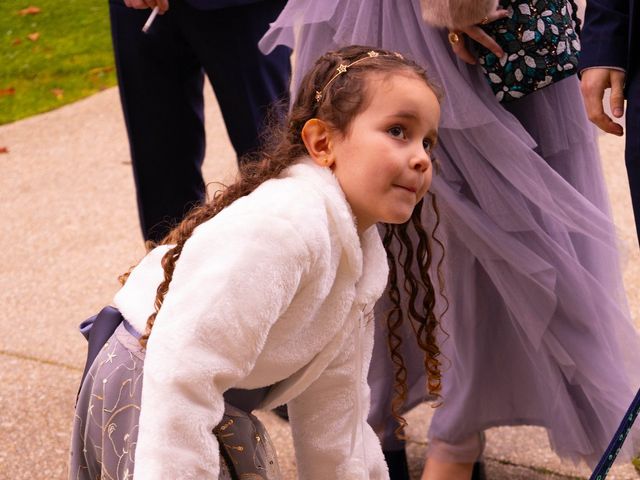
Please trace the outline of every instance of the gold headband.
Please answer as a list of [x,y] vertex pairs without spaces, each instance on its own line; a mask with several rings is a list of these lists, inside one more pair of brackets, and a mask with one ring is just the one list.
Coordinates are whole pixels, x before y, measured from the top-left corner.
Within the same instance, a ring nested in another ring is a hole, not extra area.
[[326,84],[321,90],[316,90],[315,95],[315,99],[318,104],[322,100],[323,94],[328,88],[332,82],[342,74],[347,72],[348,68],[349,68],[365,60],[381,56],[383,57],[394,56],[404,60],[404,57],[399,53],[395,52],[391,55],[387,54],[381,54],[373,50],[371,50],[363,57],[348,64],[341,63],[336,69],[337,73],[332,76]]

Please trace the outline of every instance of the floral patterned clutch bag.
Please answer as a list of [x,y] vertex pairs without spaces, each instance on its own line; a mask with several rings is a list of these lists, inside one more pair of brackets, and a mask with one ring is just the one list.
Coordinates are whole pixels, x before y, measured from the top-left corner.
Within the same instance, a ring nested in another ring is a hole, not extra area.
[[512,101],[576,73],[580,49],[575,4],[569,0],[500,0],[500,6],[510,12],[509,17],[481,26],[485,31],[496,40],[505,52],[504,56],[500,58],[481,45],[476,43],[479,62],[497,99],[504,103]]

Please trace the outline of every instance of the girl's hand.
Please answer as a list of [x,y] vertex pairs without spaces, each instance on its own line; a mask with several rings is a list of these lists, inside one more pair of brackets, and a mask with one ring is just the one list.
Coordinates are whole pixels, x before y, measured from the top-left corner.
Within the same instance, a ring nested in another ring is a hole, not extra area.
[[508,16],[508,11],[503,9],[499,9],[487,16],[478,24],[467,26],[450,31],[449,36],[449,41],[455,54],[464,61],[470,64],[476,64],[476,59],[467,48],[465,44],[465,35],[471,38],[487,48],[499,57],[503,56],[504,52],[494,39],[485,32],[480,26],[490,23]]
[[166,12],[169,8],[169,0],[124,0],[125,6],[136,9],[145,9],[149,8],[153,9],[157,6],[159,9],[159,13],[162,14]]

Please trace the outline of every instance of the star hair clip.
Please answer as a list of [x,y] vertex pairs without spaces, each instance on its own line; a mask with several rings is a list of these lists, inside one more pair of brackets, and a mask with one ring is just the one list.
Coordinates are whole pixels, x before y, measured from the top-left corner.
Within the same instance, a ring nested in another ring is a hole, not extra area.
[[[387,54],[381,54],[371,49],[366,55],[361,58],[356,60],[349,64],[340,63],[336,69],[336,73],[333,75],[322,89],[323,90],[316,90],[315,95],[315,99],[317,103],[320,103],[323,97],[323,93],[327,90],[333,81],[341,75],[347,72],[349,68],[363,61],[381,56],[392,56]],[[403,59],[405,58],[399,53],[395,52],[394,51],[393,56]]]

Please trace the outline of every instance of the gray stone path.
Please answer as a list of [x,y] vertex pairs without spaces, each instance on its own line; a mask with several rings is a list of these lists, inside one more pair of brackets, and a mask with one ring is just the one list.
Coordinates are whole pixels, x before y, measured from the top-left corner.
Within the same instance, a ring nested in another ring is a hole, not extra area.
[[[109,302],[118,285],[117,277],[144,254],[138,226],[134,191],[125,133],[116,89],[111,89],[79,102],[50,113],[0,127],[0,146],[9,147],[9,154],[0,154],[0,217],[2,224],[0,251],[4,252],[0,277],[0,479],[65,479],[67,450],[74,400],[87,346],[77,330],[78,323]],[[488,434],[487,454],[489,478],[497,480],[587,478],[588,470],[561,464],[549,448],[544,431],[535,427],[493,429]],[[601,136],[604,166],[620,234],[625,280],[635,320],[640,319],[640,256],[637,248],[624,171],[621,139]],[[205,169],[208,180],[233,178],[235,160],[213,98],[209,94],[207,128],[210,141]],[[422,406],[410,413],[410,462],[417,479],[421,468],[431,407]],[[261,413],[277,443],[286,478],[296,478],[288,425],[270,413]],[[639,479],[630,465],[619,465],[610,479]]]

